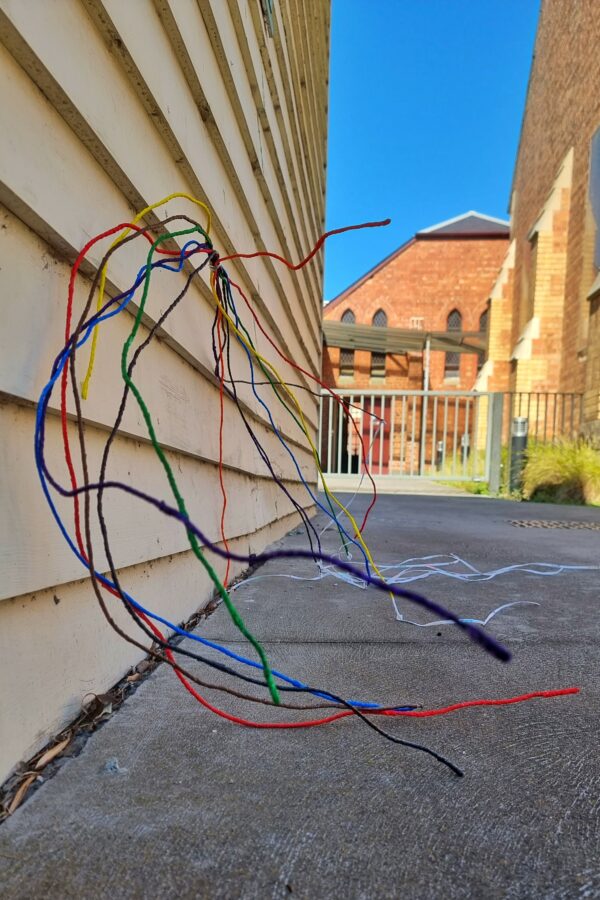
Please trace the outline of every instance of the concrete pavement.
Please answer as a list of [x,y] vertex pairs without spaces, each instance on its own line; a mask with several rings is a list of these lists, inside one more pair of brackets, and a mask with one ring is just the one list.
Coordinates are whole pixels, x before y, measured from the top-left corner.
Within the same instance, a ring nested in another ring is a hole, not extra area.
[[[350,587],[336,578],[303,582],[273,576],[314,574],[305,564],[277,562],[255,572],[258,577],[233,594],[249,626],[263,642],[274,665],[299,678],[355,698],[436,706],[474,697],[500,697],[541,689],[580,685],[581,695],[504,707],[471,709],[439,718],[385,722],[391,732],[438,749],[467,771],[461,780],[427,756],[384,740],[355,720],[309,730],[272,731],[241,729],[198,707],[165,666],[158,668],[89,743],[0,828],[0,881],[3,898],[63,897],[360,898],[600,898],[599,807],[598,572],[575,572],[550,578],[509,575],[475,585],[434,577],[415,586],[461,614],[482,618],[500,603],[526,598],[541,605],[510,608],[493,620],[488,629],[513,650],[514,660],[506,666],[488,657],[454,628],[417,628],[396,622],[387,596]],[[514,527],[514,519],[600,522],[600,510],[459,497],[381,497],[366,535],[379,563],[453,551],[483,570],[532,560],[587,565],[600,562],[599,531]],[[243,650],[222,606],[200,627],[204,636]],[[269,721],[299,717],[249,705],[212,691],[209,699],[235,713]],[[428,616],[404,604],[403,611],[420,622]],[[285,538],[288,546],[305,545],[301,533]],[[338,548],[331,528],[324,536],[328,549]],[[355,499],[353,510],[365,509],[366,497]]]
[[[373,476],[379,494],[442,496],[477,496],[462,489],[459,482],[453,483],[449,481],[439,480],[422,477],[412,477],[389,475],[380,476],[375,474]],[[337,494],[347,493],[351,496],[355,492],[367,494],[372,494],[372,485],[369,479],[365,477],[359,480],[356,474],[349,475],[327,474],[327,481],[329,488]]]

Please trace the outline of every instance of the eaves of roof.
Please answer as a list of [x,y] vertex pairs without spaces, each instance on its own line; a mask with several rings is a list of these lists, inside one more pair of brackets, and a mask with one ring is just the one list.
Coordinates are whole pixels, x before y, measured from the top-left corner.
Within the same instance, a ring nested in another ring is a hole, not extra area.
[[351,295],[392,261],[406,251],[418,241],[455,241],[460,240],[464,241],[485,240],[509,240],[509,234],[495,231],[487,232],[459,233],[455,234],[450,233],[423,232],[418,233],[378,263],[323,307],[324,316],[348,299]]
[[481,231],[482,232],[464,233],[419,233],[415,235],[415,239],[421,241],[425,240],[430,241],[435,240],[439,241],[474,240],[499,240],[509,241],[509,233],[494,231],[487,232]]

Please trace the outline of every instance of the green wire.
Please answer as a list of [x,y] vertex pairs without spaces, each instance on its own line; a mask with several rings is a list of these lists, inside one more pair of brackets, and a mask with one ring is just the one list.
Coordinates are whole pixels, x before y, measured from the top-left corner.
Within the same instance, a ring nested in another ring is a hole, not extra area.
[[[121,362],[121,372],[123,379],[135,396],[145,421],[152,444],[163,466],[180,513],[189,518],[183,497],[180,492],[171,467],[157,438],[150,412],[140,392],[128,373],[128,356],[141,322],[150,284],[152,258],[156,248],[165,241],[172,238],[199,232],[210,242],[205,232],[198,225],[191,228],[160,236],[152,245],[147,258],[144,288],[132,330],[122,349]],[[214,569],[203,554],[195,534],[186,528],[189,542],[192,550],[207,572],[224,602],[233,621],[238,629],[256,650],[263,667],[264,676],[275,705],[280,703],[279,693],[264,649],[254,636],[249,631]]]

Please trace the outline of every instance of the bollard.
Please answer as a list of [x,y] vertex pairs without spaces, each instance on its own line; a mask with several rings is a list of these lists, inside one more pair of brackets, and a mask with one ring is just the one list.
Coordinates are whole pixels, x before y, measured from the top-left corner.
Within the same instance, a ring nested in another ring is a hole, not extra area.
[[441,471],[443,465],[444,455],[444,440],[438,440],[436,448],[436,470]]
[[461,447],[462,463],[463,471],[465,470],[467,465],[470,454],[470,435],[467,431],[461,437]]
[[524,458],[527,445],[528,425],[528,419],[525,417],[515,417],[512,422],[511,433],[511,447],[510,476],[509,487],[511,492],[520,491],[522,484],[522,472],[524,465]]

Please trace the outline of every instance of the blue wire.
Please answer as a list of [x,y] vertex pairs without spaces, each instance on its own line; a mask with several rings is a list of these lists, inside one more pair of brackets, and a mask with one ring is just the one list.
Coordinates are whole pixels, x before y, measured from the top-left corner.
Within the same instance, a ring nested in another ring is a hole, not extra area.
[[[50,494],[46,476],[48,472],[43,455],[43,449],[45,434],[45,417],[51,394],[56,382],[63,370],[70,353],[71,344],[69,342],[55,360],[52,376],[41,392],[36,411],[35,446],[35,462],[42,489],[58,528],[72,551],[85,568],[89,569],[88,563],[79,551],[67,531]],[[169,628],[180,636],[189,638],[247,666],[263,671],[262,664],[247,658],[217,643],[181,628],[167,619],[147,609],[126,592],[122,592],[133,608]],[[122,311],[131,300],[140,284],[145,280],[147,269],[145,264],[139,271],[133,287],[126,293],[113,298],[107,306],[122,298],[121,303],[112,312],[94,316],[90,320],[84,334],[77,343],[77,349],[85,344],[97,326],[102,322]],[[181,271],[185,260],[186,248],[192,245],[203,246],[194,241],[189,241],[182,249],[178,264],[175,268],[166,261],[160,261],[152,264],[151,268],[163,268],[177,272]],[[295,687],[306,688],[305,683],[272,669],[274,676]],[[360,708],[379,708],[381,704],[350,699],[349,703]],[[94,569],[95,576],[100,583],[109,588],[116,589],[116,584]],[[313,695],[329,700],[331,696],[324,692],[309,690]]]
[[[255,397],[267,413],[272,429],[292,460],[301,481],[314,503],[334,521],[351,543],[355,545],[364,557],[367,574],[371,574],[368,558],[362,546],[346,530],[340,522],[337,516],[324,506],[312,492],[302,473],[294,454],[285,441],[275,424],[270,410],[257,392],[254,377],[254,366],[250,352],[239,336],[235,336],[248,357],[252,390]],[[227,286],[228,302],[234,314],[236,327],[238,327],[239,319],[232,293],[227,279]]]
[[[139,271],[133,286],[129,291],[111,299],[102,309],[106,309],[122,297],[121,303],[113,311],[102,314],[97,314],[90,319],[84,335],[77,343],[77,349],[86,343],[93,331],[100,323],[117,315],[128,305],[136,290],[145,279],[146,269],[145,264]],[[150,268],[164,268],[176,272],[181,271],[188,247],[194,246],[198,249],[206,246],[193,240],[186,243],[181,250],[180,263],[176,268],[172,267],[167,260],[154,262]],[[56,359],[53,368],[70,353],[71,342],[70,341]],[[52,385],[57,381],[55,377],[51,379]]]

